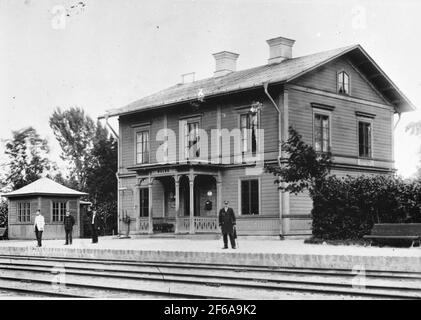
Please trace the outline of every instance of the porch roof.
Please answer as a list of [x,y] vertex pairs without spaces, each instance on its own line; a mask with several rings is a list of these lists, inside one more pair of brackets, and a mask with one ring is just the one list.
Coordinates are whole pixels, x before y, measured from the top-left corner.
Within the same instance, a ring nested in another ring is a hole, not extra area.
[[130,171],[135,171],[141,173],[151,173],[154,175],[170,175],[180,173],[188,173],[192,169],[198,169],[210,171],[209,173],[216,173],[226,165],[222,164],[215,164],[207,162],[199,161],[186,161],[182,162],[177,162],[161,164],[156,163],[150,164],[144,164],[132,166],[127,168]]

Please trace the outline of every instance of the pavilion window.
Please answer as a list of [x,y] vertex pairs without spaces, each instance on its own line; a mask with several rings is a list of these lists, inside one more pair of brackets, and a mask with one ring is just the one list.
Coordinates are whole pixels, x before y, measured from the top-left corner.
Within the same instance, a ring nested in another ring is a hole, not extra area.
[[52,204],[52,221],[55,222],[62,222],[64,219],[65,214],[66,210],[66,202],[62,201],[53,201]]
[[18,222],[30,222],[30,203],[28,202],[20,202],[17,204],[18,216]]

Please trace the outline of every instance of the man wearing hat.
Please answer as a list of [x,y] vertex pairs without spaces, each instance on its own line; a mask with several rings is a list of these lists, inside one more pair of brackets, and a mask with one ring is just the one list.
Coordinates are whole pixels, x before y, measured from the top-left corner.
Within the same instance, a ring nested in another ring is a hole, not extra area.
[[219,225],[221,229],[223,235],[223,239],[224,245],[223,249],[228,249],[228,235],[230,239],[231,246],[234,250],[236,248],[235,244],[234,231],[234,227],[236,223],[236,220],[235,215],[233,209],[228,206],[229,202],[228,201],[224,201],[224,208],[221,209],[219,213]]
[[42,234],[44,230],[45,222],[44,216],[41,214],[40,209],[37,209],[34,224],[34,229],[36,236],[38,248],[42,246]]

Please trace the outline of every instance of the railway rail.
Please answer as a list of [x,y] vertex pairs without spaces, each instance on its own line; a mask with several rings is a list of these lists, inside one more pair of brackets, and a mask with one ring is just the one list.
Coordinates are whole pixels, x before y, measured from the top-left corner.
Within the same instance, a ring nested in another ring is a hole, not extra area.
[[0,259],[0,289],[27,295],[64,298],[168,299],[348,299],[421,299],[421,273],[368,270],[356,272],[352,270],[336,269],[294,268],[210,264],[206,263],[152,262],[108,260],[2,255]]

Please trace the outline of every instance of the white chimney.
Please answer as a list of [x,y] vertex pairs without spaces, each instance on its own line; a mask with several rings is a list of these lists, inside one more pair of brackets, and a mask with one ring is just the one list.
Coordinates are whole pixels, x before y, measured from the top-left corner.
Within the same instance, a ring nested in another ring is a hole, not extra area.
[[215,77],[223,76],[232,72],[236,71],[236,62],[239,56],[239,54],[234,53],[226,51],[224,51],[213,54],[214,58],[215,58],[216,66],[214,74]]
[[269,55],[268,64],[281,62],[282,61],[286,59],[291,59],[292,57],[292,48],[295,42],[295,40],[290,39],[282,37],[279,37],[267,40],[268,46],[269,44]]

